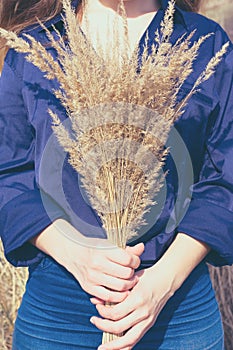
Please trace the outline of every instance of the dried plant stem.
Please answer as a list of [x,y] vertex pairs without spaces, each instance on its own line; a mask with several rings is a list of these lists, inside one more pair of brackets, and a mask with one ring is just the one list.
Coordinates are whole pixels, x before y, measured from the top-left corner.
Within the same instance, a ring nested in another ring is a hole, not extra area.
[[[121,337],[122,335],[123,337],[123,333],[116,335],[118,334],[114,334],[105,332],[103,334],[102,340],[102,344],[105,344],[117,339]],[[109,304],[109,308],[110,307],[113,305]],[[108,306],[108,303],[104,304]]]

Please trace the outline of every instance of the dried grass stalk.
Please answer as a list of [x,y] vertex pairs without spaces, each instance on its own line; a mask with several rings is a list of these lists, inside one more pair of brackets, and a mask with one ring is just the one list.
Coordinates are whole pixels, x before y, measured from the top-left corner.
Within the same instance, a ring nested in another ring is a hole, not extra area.
[[13,328],[14,328],[14,323],[18,308],[20,304],[21,298],[24,291],[26,281],[27,277],[27,269],[21,268],[16,269],[8,263],[4,257],[2,245],[0,241],[0,346],[1,350],[10,350],[11,348]]
[[225,346],[225,350],[233,350],[233,336],[232,338],[233,330],[233,266],[226,266],[218,268],[212,267],[214,266],[209,266],[210,274],[214,288],[216,293],[216,297],[219,305],[223,321],[224,330]]
[[[66,109],[70,123],[69,127],[65,127],[54,113],[50,111],[53,122],[53,129],[60,143],[69,154],[69,162],[82,177],[82,183],[89,197],[91,203],[101,219],[108,238],[115,244],[124,248],[128,240],[137,234],[137,229],[145,223],[144,215],[155,203],[155,197],[162,185],[161,170],[168,151],[164,147],[171,125],[181,115],[188,100],[195,92],[200,84],[210,77],[227,49],[227,43],[209,63],[185,98],[178,105],[177,95],[181,87],[191,73],[201,45],[210,35],[203,36],[192,45],[191,42],[194,32],[178,39],[174,46],[170,42],[174,24],[175,0],[170,1],[160,28],[155,34],[155,40],[149,52],[148,45],[145,45],[139,66],[137,49],[130,58],[127,31],[127,20],[122,0],[120,2],[118,15],[123,17],[125,34],[123,51],[119,52],[120,40],[118,27],[115,31],[115,40],[110,50],[104,50],[99,43],[97,50],[93,48],[87,34],[83,34],[69,0],[63,0],[65,29],[68,40],[64,40],[55,28],[56,38],[42,25],[56,53],[56,58],[31,36],[25,33],[20,39],[12,32],[0,30],[0,35],[6,39],[8,45],[19,52],[26,53],[27,59],[40,69],[49,80],[57,79],[60,85],[59,89],[54,92]],[[104,334],[103,342],[111,340],[114,335]]]

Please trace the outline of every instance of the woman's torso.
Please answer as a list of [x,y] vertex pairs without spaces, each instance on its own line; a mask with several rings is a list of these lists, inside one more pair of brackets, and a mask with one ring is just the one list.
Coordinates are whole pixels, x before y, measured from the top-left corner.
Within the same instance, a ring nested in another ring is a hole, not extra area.
[[[54,148],[54,140],[48,108],[52,108],[59,116],[62,121],[66,119],[66,114],[60,103],[53,95],[53,89],[57,88],[57,82],[45,79],[40,71],[21,57],[10,51],[6,60],[16,72],[22,80],[22,95],[29,120],[24,124],[19,120],[13,121],[16,123],[15,128],[21,127],[24,145],[30,144],[30,150],[34,152],[35,166],[35,180],[42,192],[49,194],[66,212],[72,224],[83,234],[104,236],[99,218],[89,204],[80,184],[80,179],[73,169],[69,166],[65,154],[58,148]],[[159,258],[174,238],[177,226],[185,214],[189,203],[190,187],[194,182],[198,181],[205,154],[207,137],[216,117],[217,111],[216,107],[219,103],[216,85],[212,79],[201,86],[199,91],[192,97],[187,106],[185,111],[175,125],[174,132],[175,136],[168,141],[168,146],[172,146],[164,170],[169,170],[166,179],[166,191],[161,193],[160,205],[153,209],[148,217],[148,225],[143,227],[143,231],[139,232],[140,240],[146,241],[146,248],[142,258],[145,264],[150,264]],[[196,14],[189,14],[179,10],[175,17],[175,26],[171,41],[174,42],[182,35],[190,33],[193,29],[197,28],[192,41],[211,31],[216,31],[216,35],[209,38],[201,48],[192,73],[180,90],[179,98],[183,98],[191,88],[193,83],[197,78],[215,51],[219,49],[224,41],[227,40],[223,31],[213,23]],[[147,36],[149,45],[154,41],[155,32],[159,26],[164,13],[164,9],[160,9],[148,26],[148,33],[144,33],[139,41],[139,58],[142,53]],[[28,32],[43,44],[52,55],[56,57],[56,52],[50,46],[44,30],[37,27]],[[53,24],[64,34],[61,17],[58,16],[46,24],[47,28],[56,36],[53,30]],[[45,201],[45,207],[50,213]],[[27,129],[31,127],[31,134]],[[27,131],[23,133],[23,127]]]

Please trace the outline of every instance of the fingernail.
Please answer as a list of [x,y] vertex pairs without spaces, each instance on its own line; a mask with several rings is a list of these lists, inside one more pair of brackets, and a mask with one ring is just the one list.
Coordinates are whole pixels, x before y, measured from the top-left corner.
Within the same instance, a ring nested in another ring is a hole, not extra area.
[[91,316],[90,321],[92,324],[95,324],[95,319],[96,318],[92,317]]
[[139,277],[137,276],[134,277],[136,283],[137,282],[139,281]]

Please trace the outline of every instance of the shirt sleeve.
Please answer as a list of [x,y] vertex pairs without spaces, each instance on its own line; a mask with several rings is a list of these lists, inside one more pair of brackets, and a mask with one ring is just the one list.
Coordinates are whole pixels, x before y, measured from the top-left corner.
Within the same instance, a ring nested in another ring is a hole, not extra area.
[[48,216],[44,208],[40,190],[37,186],[35,179],[34,164],[34,131],[31,125],[28,121],[27,114],[22,95],[22,79],[13,68],[6,61],[0,79],[0,132],[1,136],[0,141],[0,233],[4,246],[6,258],[15,266],[26,266],[32,263],[39,261],[44,254],[28,242],[30,239],[37,235],[54,220],[61,217],[65,218],[65,214],[59,206],[49,197],[50,215]]
[[233,52],[231,51],[216,72],[216,78],[215,93],[219,96],[218,100],[219,102],[216,108],[218,112],[213,128],[207,137],[205,156],[199,180],[192,188],[192,196],[188,211],[178,227],[178,232],[182,232],[192,237],[209,245],[211,250],[206,259],[210,263],[216,266],[229,265],[233,264]]

